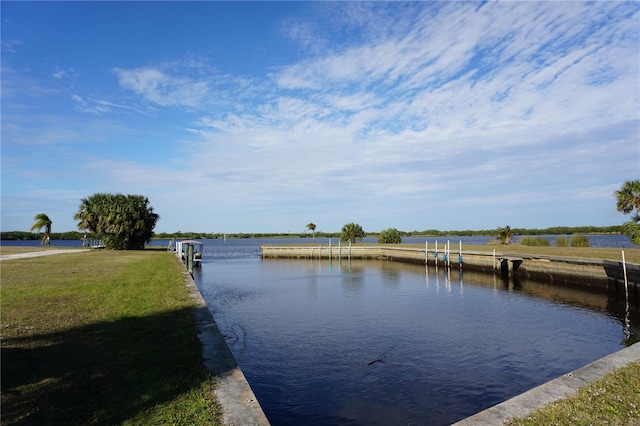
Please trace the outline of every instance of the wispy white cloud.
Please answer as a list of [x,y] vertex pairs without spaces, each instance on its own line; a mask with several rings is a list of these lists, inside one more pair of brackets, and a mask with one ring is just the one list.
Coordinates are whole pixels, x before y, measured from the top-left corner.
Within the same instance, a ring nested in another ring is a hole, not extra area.
[[78,74],[75,69],[71,68],[63,69],[56,68],[54,72],[52,73],[52,77],[57,80],[61,80],[65,79],[74,78],[78,76]]
[[19,70],[3,64],[1,71],[2,75],[1,83],[2,89],[2,96],[4,102],[9,101],[26,96],[36,98],[59,94],[60,92],[59,88],[48,85],[40,79],[31,76]]
[[15,53],[17,50],[17,48],[25,45],[24,41],[15,39],[3,39],[0,45],[1,45],[3,51],[10,53]]
[[119,137],[129,132],[126,126],[116,121],[108,119],[86,119],[81,121],[53,113],[34,116],[26,114],[11,114],[3,117],[2,136],[2,144],[3,150],[16,147],[24,147],[36,156],[38,149],[34,147],[53,146],[68,146],[72,147],[79,144],[89,146],[93,143],[106,141],[113,137]]
[[117,103],[106,100],[88,98],[84,98],[77,94],[73,93],[71,97],[75,104],[77,109],[84,112],[96,115],[103,115],[107,113],[117,113],[136,114],[149,115],[154,112],[154,108],[149,106],[145,107],[141,107],[131,104]]
[[114,69],[121,87],[131,90],[140,95],[149,101],[162,106],[180,106],[196,108],[200,108],[210,91],[208,82],[185,77],[179,77],[168,74],[158,69],[149,67],[144,67],[131,70],[127,70],[119,68]]

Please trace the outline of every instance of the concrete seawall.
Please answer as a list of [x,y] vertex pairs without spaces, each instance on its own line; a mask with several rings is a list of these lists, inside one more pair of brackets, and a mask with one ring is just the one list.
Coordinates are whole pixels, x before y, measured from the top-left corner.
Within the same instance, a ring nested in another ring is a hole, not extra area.
[[[446,261],[442,252],[435,255],[434,251],[413,247],[374,245],[333,246],[321,245],[262,245],[261,250],[261,258],[306,258],[342,260],[355,259],[371,259],[426,264],[432,266],[458,268],[502,274],[554,282],[576,284],[607,289],[618,292],[624,292],[624,274],[622,262],[610,260],[527,255],[493,251],[462,251],[462,257],[458,250],[451,250]],[[626,268],[629,297],[637,299],[640,295],[640,265],[627,263]]]
[[230,426],[269,426],[269,422],[243,373],[237,363],[204,300],[191,275],[185,270],[183,274],[185,284],[189,291],[189,295],[196,305],[194,312],[198,329],[198,337],[202,345],[204,362],[205,366],[215,378],[216,385],[213,391],[214,395],[222,409],[223,424]]
[[[543,384],[454,424],[454,426],[490,426],[503,424],[511,419],[525,418],[536,410],[556,401],[570,397],[576,394],[579,389],[595,381],[603,378],[607,375],[618,369],[640,360],[640,342],[607,356],[576,370]],[[633,419],[629,419],[629,425],[636,424]]]

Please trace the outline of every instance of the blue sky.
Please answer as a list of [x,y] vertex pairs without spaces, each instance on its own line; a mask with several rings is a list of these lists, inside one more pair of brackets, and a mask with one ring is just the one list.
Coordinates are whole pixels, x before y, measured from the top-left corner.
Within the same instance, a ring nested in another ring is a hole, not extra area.
[[344,223],[357,222],[368,232],[394,227],[403,230],[493,229],[499,226],[539,228],[552,226],[617,225],[629,219],[616,213],[613,193],[625,181],[640,178],[640,2],[408,2],[2,2],[1,6],[1,102],[1,230],[29,230],[35,214],[45,211],[53,221],[53,232],[77,229],[73,218],[82,198],[101,192],[147,195],[160,218],[155,231],[242,232],[303,232],[307,223],[316,222],[318,231],[339,231]]

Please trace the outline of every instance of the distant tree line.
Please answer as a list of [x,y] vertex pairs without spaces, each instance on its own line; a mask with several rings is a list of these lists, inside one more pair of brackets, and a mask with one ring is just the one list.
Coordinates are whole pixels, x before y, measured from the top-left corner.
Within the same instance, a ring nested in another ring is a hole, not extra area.
[[[307,232],[291,233],[211,233],[183,232],[179,231],[174,233],[156,233],[154,238],[163,239],[213,239],[232,238],[306,238],[310,236]],[[563,226],[538,229],[516,228],[511,228],[511,233],[513,236],[522,235],[562,235],[585,234],[623,234],[622,225],[601,227],[593,226],[585,226],[573,227]],[[496,236],[496,229],[482,230],[439,230],[431,229],[420,231],[402,231],[394,228],[390,228],[379,232],[365,232],[365,237],[377,237],[393,229],[394,234],[397,232],[401,237],[440,236]],[[343,232],[329,232],[315,231],[315,237],[320,238],[339,238]]]
[[[12,240],[16,241],[21,240],[40,240],[45,236],[45,232],[8,231],[10,232],[0,232],[0,240]],[[49,235],[51,240],[80,240],[85,236],[85,232],[73,231],[67,232],[53,232]],[[86,233],[88,239],[98,239],[100,235],[92,233]]]
[[[585,234],[623,234],[622,225],[615,225],[613,226],[600,227],[594,226],[581,226],[577,227],[561,226],[537,229],[519,228],[510,228],[511,235],[562,235]],[[482,230],[453,230],[443,231],[430,229],[432,230],[414,231],[401,234],[404,236],[496,236],[496,229]]]
[[[186,232],[179,231],[171,233],[154,233],[153,238],[158,239],[214,239],[233,238],[306,238],[310,236],[307,232],[291,233],[216,233]],[[562,235],[585,234],[623,234],[622,225],[602,227],[590,226],[570,227],[564,226],[539,229],[511,228],[512,235]],[[496,236],[496,229],[484,230],[439,230],[431,229],[420,231],[402,231],[393,229],[402,237],[424,236]],[[17,231],[0,232],[0,239],[5,240],[41,240],[45,233]],[[76,231],[50,233],[51,240],[81,240],[85,233]],[[341,237],[341,232],[329,232],[315,231],[315,238],[337,238]],[[366,237],[378,237],[382,232],[365,232]],[[99,239],[99,234],[87,232],[87,239]]]

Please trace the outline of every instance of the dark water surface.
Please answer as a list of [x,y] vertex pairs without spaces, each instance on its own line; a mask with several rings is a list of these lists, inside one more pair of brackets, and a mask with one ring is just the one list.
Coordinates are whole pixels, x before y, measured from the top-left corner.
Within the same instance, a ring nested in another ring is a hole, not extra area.
[[[277,425],[442,425],[452,423],[625,347],[625,342],[638,340],[637,308],[626,310],[625,303],[610,295],[528,281],[508,282],[491,274],[438,270],[433,267],[382,261],[279,260],[259,258],[259,244],[278,242],[271,240],[206,240],[204,264],[195,274],[196,281],[209,307],[271,423]],[[277,241],[284,243],[301,242],[297,239]]]
[[[309,243],[310,239],[234,239],[205,241],[203,265],[195,271],[196,282],[236,358],[272,425],[447,425],[618,350],[639,338],[638,309],[608,294],[529,281],[505,281],[491,274],[438,270],[419,265],[380,261],[277,260],[260,258],[260,244]],[[627,236],[589,236],[592,246],[629,247]],[[456,249],[459,239],[465,244],[486,244],[490,237],[438,237],[439,245],[449,240]],[[404,241],[424,244],[424,237]],[[316,243],[328,244],[326,239],[315,239]],[[166,245],[167,241],[154,241],[154,245]]]

